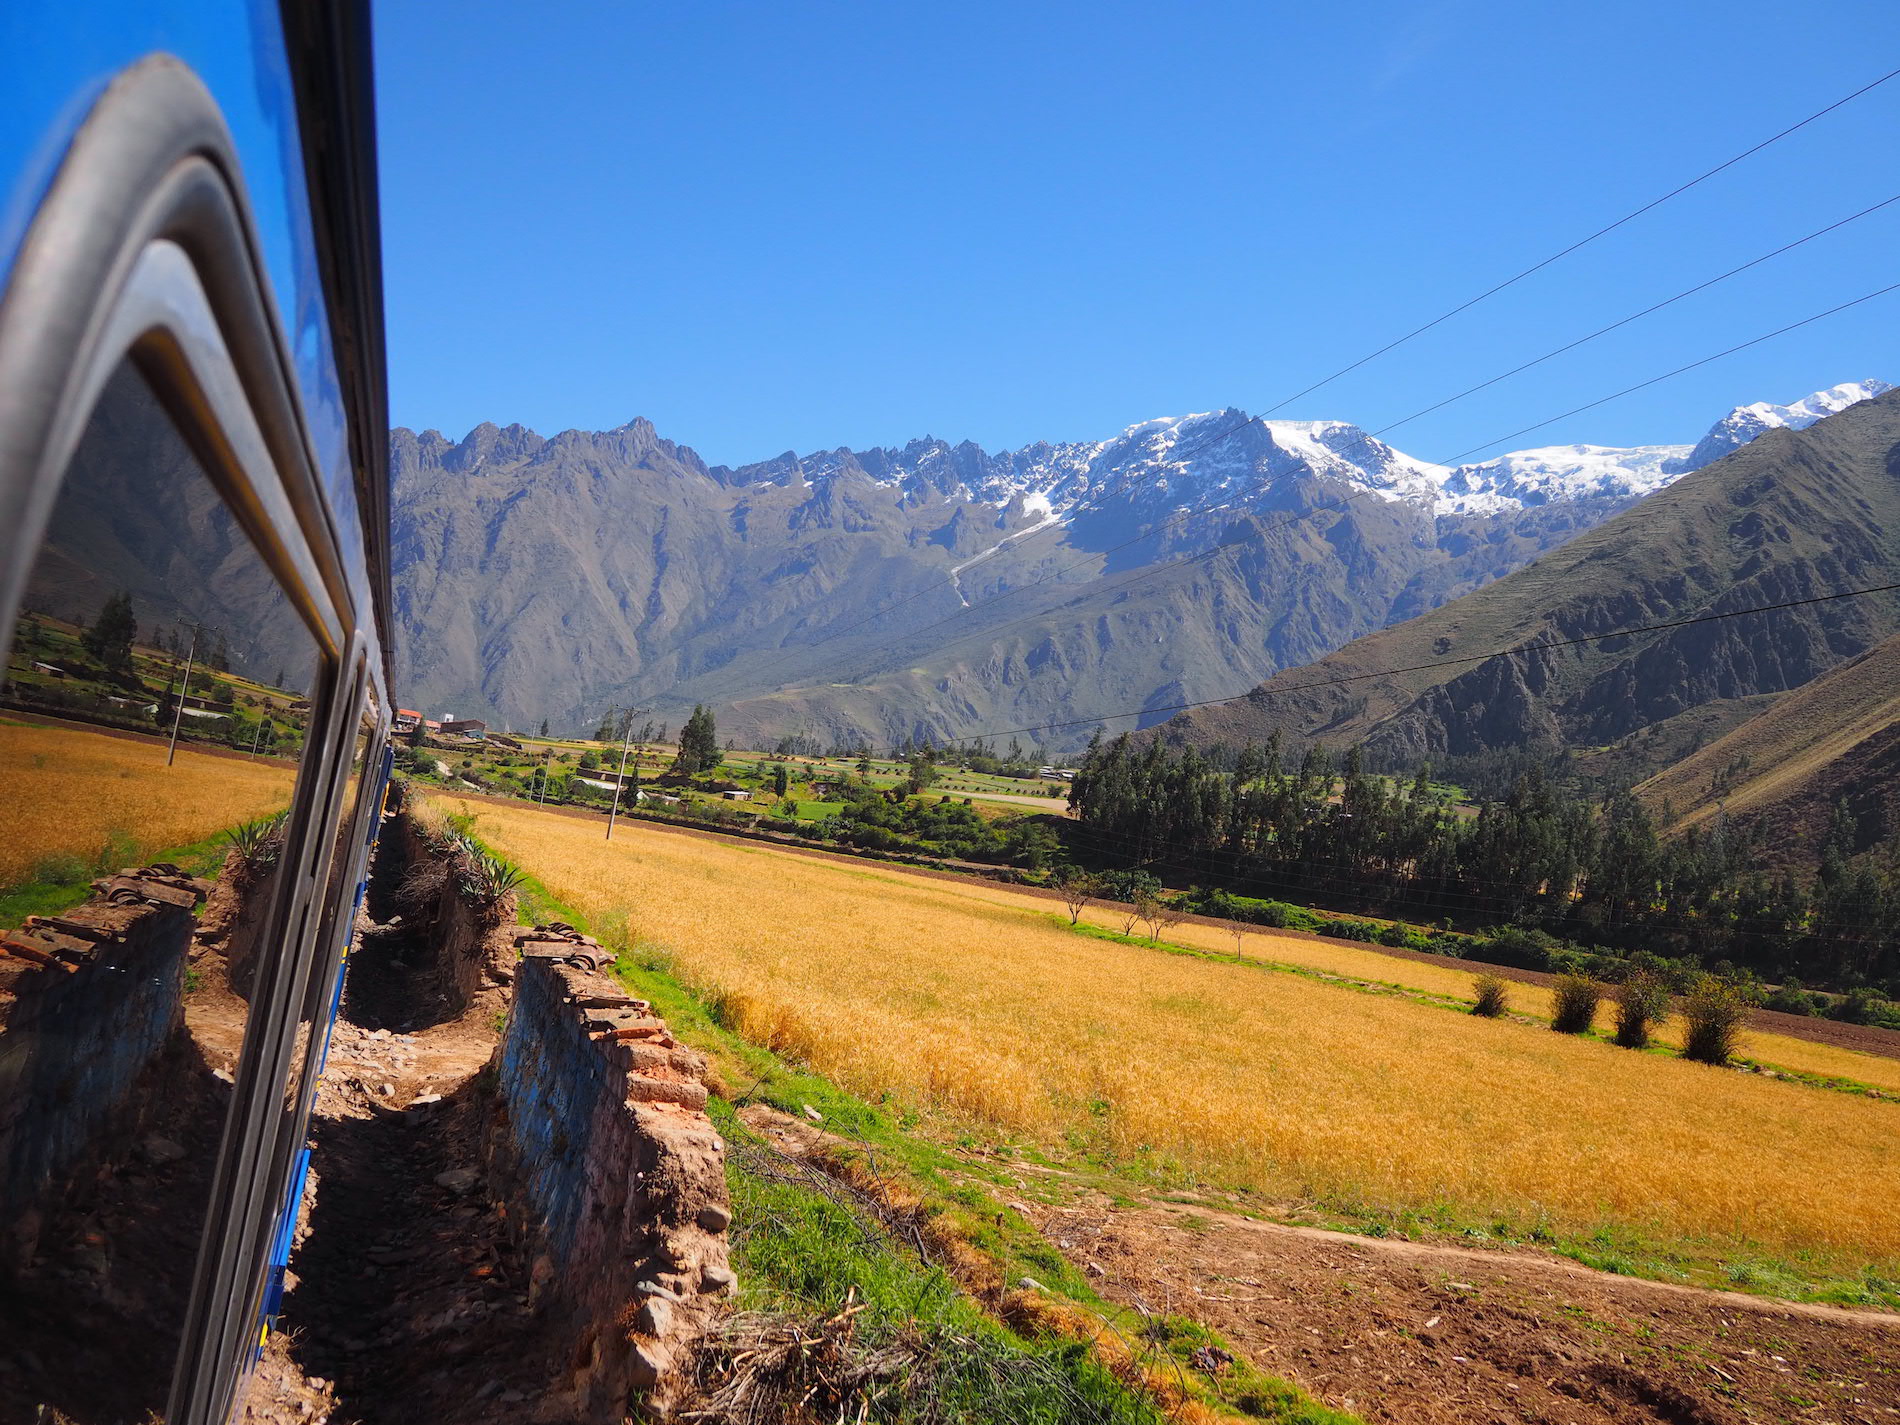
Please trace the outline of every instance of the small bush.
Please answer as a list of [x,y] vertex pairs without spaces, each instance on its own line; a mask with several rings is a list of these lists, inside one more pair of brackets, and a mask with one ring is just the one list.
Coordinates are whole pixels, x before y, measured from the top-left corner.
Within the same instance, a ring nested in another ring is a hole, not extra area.
[[[93,859],[93,871],[99,875],[107,875],[115,870],[135,863],[138,856],[138,846],[133,837],[125,830],[112,830]],[[280,830],[283,819],[281,815],[275,819]]]
[[1622,1047],[1640,1049],[1649,1046],[1651,1027],[1668,1016],[1670,1005],[1670,991],[1667,981],[1657,972],[1647,969],[1637,969],[1629,974],[1611,993],[1617,1007],[1615,1042]]
[[1253,923],[1272,928],[1287,928],[1295,924],[1296,908],[1282,902],[1269,900],[1258,903],[1251,907],[1251,918]]
[[1508,1010],[1508,983],[1501,977],[1490,974],[1480,974],[1474,978],[1475,999],[1472,1012],[1476,1016],[1495,1018],[1503,1016]]
[[1749,1011],[1748,1000],[1737,987],[1712,975],[1703,975],[1690,989],[1681,1006],[1686,1025],[1684,1057],[1717,1066],[1727,1064],[1735,1054]]
[[29,877],[29,881],[62,886],[78,886],[90,879],[92,873],[88,865],[81,857],[67,853],[55,853],[40,857],[35,863]]
[[1777,1011],[1810,1017],[1821,1015],[1826,1003],[1823,998],[1809,993],[1798,978],[1789,977],[1766,999],[1766,1007]]
[[1377,943],[1381,928],[1367,921],[1340,919],[1321,920],[1316,928],[1320,934],[1363,943]]
[[261,878],[275,867],[282,854],[286,841],[287,813],[281,812],[242,823],[222,833],[222,837],[235,854],[238,874],[247,883]]
[[1850,1023],[1883,1027],[1900,1027],[1900,1006],[1883,999],[1871,989],[1863,986],[1856,988],[1830,1005],[1825,1012],[1828,1018]]
[[1553,952],[1560,948],[1559,942],[1544,932],[1505,925],[1469,943],[1462,953],[1479,960],[1524,969],[1541,970],[1562,968],[1552,963]]
[[1603,990],[1601,983],[1584,975],[1569,973],[1560,975],[1555,982],[1551,1028],[1559,1033],[1584,1034],[1593,1029]]
[[1378,930],[1377,943],[1387,947],[1417,950],[1423,948],[1424,943],[1423,938],[1410,927],[1402,922],[1394,922]]

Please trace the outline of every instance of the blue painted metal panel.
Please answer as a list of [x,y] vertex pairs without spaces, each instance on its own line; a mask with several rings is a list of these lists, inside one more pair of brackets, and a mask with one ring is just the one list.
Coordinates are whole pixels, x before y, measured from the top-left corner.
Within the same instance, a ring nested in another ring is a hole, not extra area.
[[276,0],[63,0],[59,3],[0,4],[0,287],[10,272],[22,238],[81,121],[116,73],[152,52],[167,52],[192,67],[220,104],[239,158],[272,292],[290,348],[319,468],[333,505],[344,555],[362,568],[362,533],[348,457],[347,427],[318,267],[292,86]]

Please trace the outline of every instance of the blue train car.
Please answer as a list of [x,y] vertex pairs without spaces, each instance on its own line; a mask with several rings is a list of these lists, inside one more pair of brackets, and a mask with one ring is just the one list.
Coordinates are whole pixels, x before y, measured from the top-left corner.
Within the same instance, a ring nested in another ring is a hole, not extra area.
[[361,4],[250,0],[26,0],[0,16],[0,735],[0,1422],[212,1422],[230,1418],[265,1334],[296,1220],[310,1107],[381,795],[389,720],[386,417],[368,16]]

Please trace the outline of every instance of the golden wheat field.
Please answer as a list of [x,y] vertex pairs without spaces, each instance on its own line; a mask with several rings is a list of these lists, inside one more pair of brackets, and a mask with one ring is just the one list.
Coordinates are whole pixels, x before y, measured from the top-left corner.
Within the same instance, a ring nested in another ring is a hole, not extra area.
[[[607,846],[597,823],[520,808],[480,806],[475,832],[540,877],[558,897],[588,913],[628,910],[633,934],[672,953],[680,975],[703,991],[724,993],[744,1033],[792,1053],[861,1095],[892,1094],[1054,1143],[1075,1130],[1102,1134],[1119,1154],[1164,1153],[1226,1183],[1394,1209],[1445,1206],[1579,1233],[1607,1226],[1890,1266],[1900,1254],[1900,1106],[1555,1035],[1537,1025],[1479,1020],[1393,996],[1081,936],[1052,921],[1050,901],[626,825]],[[1258,954],[1332,953],[1332,949],[1263,932],[1247,937]]]
[[[1328,974],[1380,983],[1471,1001],[1473,974],[1428,962],[1412,961],[1336,941],[1310,940],[1249,927],[1243,934],[1239,953],[1251,959],[1267,960]],[[1773,1033],[1750,1030],[1743,1033],[1739,1054],[1747,1059],[1808,1074],[1850,1079],[1900,1094],[1900,1061]],[[1233,934],[1215,927],[1184,923],[1167,930],[1165,941],[1224,955],[1237,953]],[[1549,1020],[1551,993],[1543,987],[1512,982],[1508,998],[1512,1011]],[[962,894],[1018,905],[1026,899],[1018,893],[974,883],[954,888]],[[1120,932],[1125,918],[1096,906],[1083,910],[1085,921]],[[1672,1020],[1660,1025],[1653,1036],[1658,1044],[1681,1047],[1680,1021]],[[1599,1016],[1599,1026],[1609,1027],[1612,1013],[1607,1001]],[[1067,911],[1044,900],[1041,905],[1066,917]]]
[[164,745],[108,736],[75,728],[31,725],[10,720],[0,721],[0,887],[28,879],[42,858],[73,855],[89,861],[111,842],[122,842],[138,857],[194,842],[236,823],[275,811],[288,803],[293,777],[288,766],[212,755],[179,748],[175,765],[167,768]]

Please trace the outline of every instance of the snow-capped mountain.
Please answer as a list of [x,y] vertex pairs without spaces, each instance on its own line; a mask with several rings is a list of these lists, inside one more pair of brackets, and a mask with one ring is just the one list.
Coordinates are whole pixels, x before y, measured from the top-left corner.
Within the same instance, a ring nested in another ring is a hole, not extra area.
[[1888,382],[1871,380],[1840,384],[1788,405],[1776,406],[1763,401],[1737,407],[1714,426],[1695,447],[1683,469],[1696,469],[1746,444],[1772,428],[1803,429],[1826,417],[1893,388]]
[[1157,519],[1186,506],[1213,510],[1268,489],[1280,480],[1304,475],[1336,480],[1383,499],[1409,501],[1439,515],[1494,514],[1568,500],[1643,497],[1776,427],[1798,429],[1892,388],[1878,379],[1838,385],[1783,407],[1762,402],[1736,407],[1696,443],[1624,447],[1579,444],[1533,448],[1454,467],[1420,461],[1345,421],[1258,420],[1234,408],[1139,422],[1106,441],[1036,444],[992,454],[969,442],[954,446],[928,437],[898,449],[838,450],[719,472],[737,483],[821,483],[855,474],[912,502],[944,497],[995,507],[1001,529],[1020,516],[1043,526],[1112,500]]
[[1685,444],[1621,448],[1574,444],[1519,451],[1476,464],[1461,465],[1447,472],[1436,499],[1437,512],[1478,513],[1598,496],[1639,498],[1659,489],[1690,468],[1684,461],[1692,449]]
[[457,443],[431,431],[391,433],[393,551],[404,697],[532,725],[545,717],[582,729],[610,702],[647,704],[669,719],[704,701],[753,738],[796,731],[884,742],[991,726],[1065,725],[1091,710],[1214,697],[1507,576],[1761,428],[1809,422],[1885,387],[1865,381],[1783,407],[1741,407],[1700,446],[1551,446],[1450,467],[1417,459],[1347,421],[1260,420],[1233,408],[1139,422],[1104,440],[1033,444],[1000,452],[925,438],[898,448],[785,455],[741,468],[712,467],[641,419],[609,431],[538,434],[483,425]]

